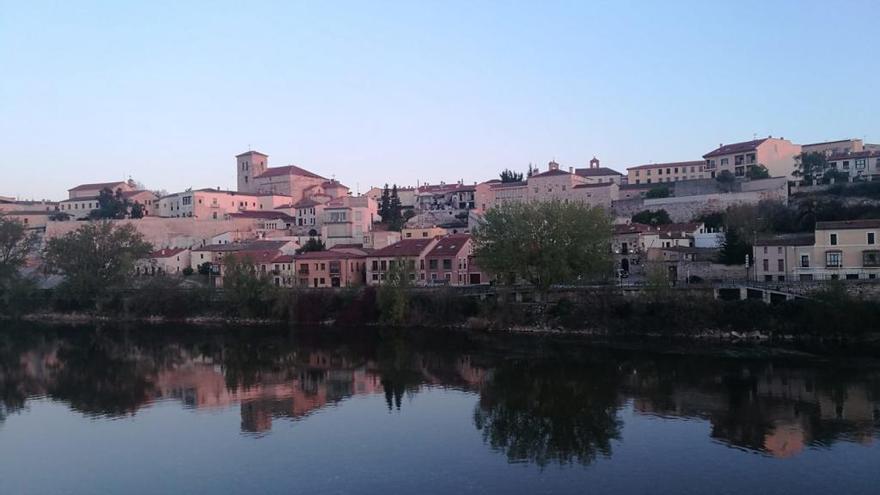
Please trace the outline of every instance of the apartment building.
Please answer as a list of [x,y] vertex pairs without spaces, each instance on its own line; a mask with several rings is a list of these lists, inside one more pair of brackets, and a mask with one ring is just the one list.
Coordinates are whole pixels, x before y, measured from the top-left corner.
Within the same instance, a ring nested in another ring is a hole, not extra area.
[[370,253],[367,257],[366,280],[369,285],[381,285],[386,279],[389,271],[400,269],[407,274],[411,283],[425,280],[425,256],[437,244],[438,239],[433,238],[429,239],[405,239]]
[[827,165],[830,170],[834,170],[845,173],[850,181],[876,180],[880,179],[880,151],[863,150],[855,152],[827,155]]
[[814,233],[771,237],[757,240],[753,250],[755,279],[761,281],[855,280],[877,279],[880,272],[880,245],[877,240],[880,233],[880,219],[817,222]]
[[453,234],[440,238],[437,242],[425,256],[424,279],[427,284],[432,285],[440,284],[444,285],[461,286],[470,284],[469,271],[469,260],[472,255],[473,248],[472,239],[469,234]]
[[378,210],[376,202],[371,198],[364,196],[353,197],[346,196],[333,199],[324,205],[321,235],[327,247],[331,248],[338,244],[349,244],[364,243],[364,239],[372,230],[373,224],[378,218]]
[[685,180],[703,179],[709,176],[705,169],[705,162],[701,161],[685,161],[678,162],[647,164],[627,168],[627,183],[631,186],[649,184],[667,183]]
[[705,169],[709,176],[714,178],[723,171],[728,171],[736,177],[745,177],[747,172],[750,167],[761,165],[766,167],[772,177],[786,177],[793,180],[796,167],[796,158],[801,154],[801,146],[784,139],[770,137],[725,145],[721,144],[715,149],[702,156],[705,161]]
[[206,188],[204,189],[186,191],[165,196],[158,200],[157,216],[168,218],[189,218],[222,220],[230,214],[248,211],[271,211],[284,204],[288,204],[292,201],[289,196],[270,194],[261,194],[244,193],[218,189]]
[[293,275],[296,282],[295,286],[318,288],[341,287],[354,287],[363,285],[366,281],[366,270],[368,250],[356,248],[348,248],[346,249],[331,249],[324,251],[302,253],[293,257],[295,269]]
[[840,140],[807,144],[801,146],[801,152],[805,154],[817,152],[827,156],[836,155],[845,155],[860,152],[865,150],[864,142],[860,139],[846,139]]

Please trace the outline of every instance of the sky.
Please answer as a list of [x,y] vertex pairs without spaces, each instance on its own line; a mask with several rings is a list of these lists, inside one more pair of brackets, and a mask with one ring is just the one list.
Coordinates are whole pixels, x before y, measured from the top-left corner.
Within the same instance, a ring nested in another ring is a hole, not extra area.
[[694,160],[721,144],[771,135],[802,143],[848,138],[880,142],[880,65],[876,64],[880,1],[825,1],[540,1],[278,2],[176,1],[0,1],[0,196],[61,199],[76,184],[134,178],[150,188],[175,192],[190,187],[235,187],[235,155],[253,148],[269,155],[270,166],[295,164],[364,192],[372,185],[488,181],[505,168],[525,171],[531,162],[544,169],[551,159],[566,167],[586,167],[593,156],[615,169],[653,162]]

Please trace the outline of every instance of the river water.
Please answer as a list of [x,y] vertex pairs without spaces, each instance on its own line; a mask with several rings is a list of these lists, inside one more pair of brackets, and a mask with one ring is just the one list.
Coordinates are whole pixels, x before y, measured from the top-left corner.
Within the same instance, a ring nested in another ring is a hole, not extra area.
[[671,348],[660,352],[534,337],[489,337],[415,332],[402,337],[379,337],[371,331],[296,331],[264,328],[118,327],[47,327],[5,324],[0,337],[0,494],[109,493],[376,493],[645,493],[880,494],[880,368],[868,359],[754,356],[750,349]]

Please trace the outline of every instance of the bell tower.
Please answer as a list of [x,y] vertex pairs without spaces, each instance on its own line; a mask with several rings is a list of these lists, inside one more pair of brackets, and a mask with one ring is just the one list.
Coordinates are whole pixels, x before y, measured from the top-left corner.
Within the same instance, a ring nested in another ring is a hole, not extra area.
[[236,156],[237,182],[237,190],[240,192],[257,192],[257,187],[252,180],[266,171],[268,167],[268,155],[255,151],[249,151]]

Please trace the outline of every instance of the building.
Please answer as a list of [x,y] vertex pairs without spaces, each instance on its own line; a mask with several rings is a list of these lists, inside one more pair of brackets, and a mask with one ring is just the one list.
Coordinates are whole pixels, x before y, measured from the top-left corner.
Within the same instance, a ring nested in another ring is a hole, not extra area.
[[269,167],[268,155],[255,151],[249,151],[236,156],[237,190],[242,193],[280,195],[292,198],[287,204],[295,203],[302,199],[321,194],[327,194],[331,199],[348,195],[349,189],[337,181],[328,179],[309,171],[293,165],[278,167]]
[[401,232],[402,239],[411,239],[428,238],[441,237],[446,235],[449,233],[446,228],[435,226],[428,227],[404,227]]
[[[413,187],[398,187],[396,190],[402,208],[407,209],[414,209],[416,205],[416,194],[417,188]],[[373,199],[377,204],[381,204],[381,200],[384,193],[384,187],[373,187],[364,194]],[[389,187],[389,194],[393,190]]]
[[398,269],[405,273],[411,283],[425,280],[425,257],[439,240],[431,237],[431,239],[405,239],[383,248],[375,250],[367,256],[366,280],[369,285],[379,285],[386,280],[389,272]]
[[158,200],[157,216],[168,218],[189,218],[222,220],[231,214],[249,211],[274,211],[278,206],[290,203],[290,197],[281,195],[244,193],[218,189],[206,188],[197,190],[190,190],[165,196]]
[[600,162],[595,156],[590,160],[588,168],[576,168],[574,172],[577,175],[586,179],[590,182],[601,183],[608,183],[613,182],[619,185],[627,178],[623,174],[615,170],[605,167],[600,167]]
[[0,197],[0,213],[6,213],[18,211],[24,211],[35,212],[42,211],[51,213],[58,210],[58,202],[46,200],[18,200],[14,198],[6,197]]
[[496,206],[507,203],[524,202],[543,202],[547,201],[578,202],[594,206],[610,207],[613,201],[619,198],[619,185],[616,181],[599,182],[599,178],[606,176],[587,177],[576,174],[571,166],[568,171],[561,170],[558,163],[551,161],[546,171],[534,174],[523,181],[515,182],[504,182],[493,180],[478,184],[475,188],[475,199],[477,212],[484,212]]
[[753,251],[755,279],[761,281],[859,280],[877,279],[880,272],[880,245],[877,240],[880,235],[880,219],[868,219],[830,222],[817,222],[814,233],[771,237],[757,240]]
[[[687,180],[702,179],[709,176],[705,169],[705,162],[701,161],[685,161],[681,162],[660,163],[641,165],[627,168],[627,183],[630,187],[642,185],[665,183]],[[647,190],[651,188],[644,188]]]
[[[89,217],[91,212],[100,208],[99,200],[101,189],[95,195],[86,195],[82,192],[90,189],[85,189],[74,192],[73,188],[70,193],[75,196],[59,202],[58,207],[59,211],[64,213],[77,220],[85,219]],[[141,204],[143,216],[148,216],[155,215],[159,201],[155,193],[151,191],[119,188],[111,191],[120,191],[123,199],[132,204]],[[96,185],[85,185],[77,187],[90,187]]]
[[[296,242],[288,240],[258,240],[256,241],[238,242],[227,244],[216,244],[197,247],[193,248],[191,254],[191,268],[196,271],[207,262],[210,266],[221,265],[225,257],[234,254],[241,256],[249,256],[255,259],[262,260],[264,264],[269,263],[278,256],[285,254],[295,254]],[[215,275],[220,273],[215,271]]]
[[876,180],[880,179],[880,151],[863,150],[844,154],[835,154],[827,155],[826,161],[829,170],[833,170],[845,173],[850,181],[854,182],[868,180]]
[[165,248],[151,253],[145,258],[137,261],[135,266],[136,274],[151,275],[163,274],[174,275],[182,275],[187,268],[191,268],[191,251],[186,248]]
[[369,235],[378,216],[376,203],[372,198],[365,196],[353,197],[349,195],[331,200],[323,206],[323,219],[321,229],[321,235],[327,248],[331,248],[338,244],[366,244],[365,238]]
[[97,183],[82,184],[68,190],[69,195],[69,199],[96,197],[99,195],[102,190],[108,189],[114,192],[118,190],[125,191],[130,191],[135,190],[135,185],[133,181],[129,180],[130,181],[124,181]]
[[436,210],[466,211],[475,208],[475,185],[466,185],[461,182],[453,184],[441,183],[437,185],[432,185],[426,184],[418,187],[415,192],[415,209],[418,211],[438,211]]
[[861,139],[846,139],[842,140],[807,144],[801,146],[801,152],[805,154],[817,152],[827,156],[836,155],[844,155],[864,151],[865,147]]
[[352,247],[343,249],[332,249],[321,251],[303,253],[293,257],[295,267],[294,276],[296,286],[317,288],[338,287],[354,287],[363,285],[366,280],[366,267],[368,250]]
[[721,144],[715,149],[702,156],[705,161],[705,169],[712,178],[724,171],[728,171],[736,177],[746,177],[748,168],[760,165],[766,167],[772,177],[786,177],[793,180],[796,169],[796,158],[801,154],[801,146],[784,139],[770,137],[725,145]]
[[431,285],[437,284],[457,286],[470,285],[469,262],[473,252],[472,237],[468,234],[452,234],[439,239],[425,256],[424,281]]

